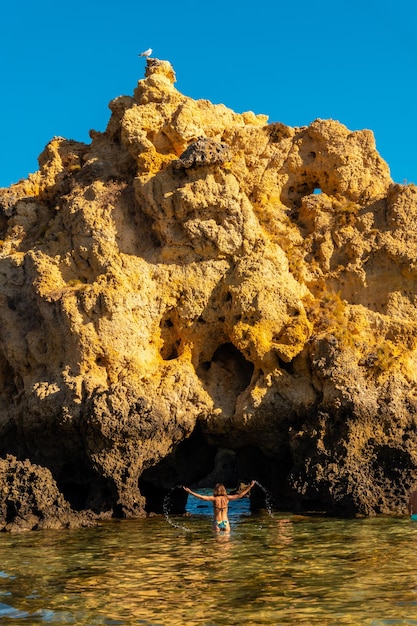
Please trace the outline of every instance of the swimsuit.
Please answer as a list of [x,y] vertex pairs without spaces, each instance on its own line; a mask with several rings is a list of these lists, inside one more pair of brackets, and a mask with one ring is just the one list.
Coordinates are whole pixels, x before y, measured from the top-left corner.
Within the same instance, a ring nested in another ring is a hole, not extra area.
[[222,520],[220,521],[215,521],[215,525],[217,526],[220,531],[225,531],[227,530],[228,522],[227,520]]

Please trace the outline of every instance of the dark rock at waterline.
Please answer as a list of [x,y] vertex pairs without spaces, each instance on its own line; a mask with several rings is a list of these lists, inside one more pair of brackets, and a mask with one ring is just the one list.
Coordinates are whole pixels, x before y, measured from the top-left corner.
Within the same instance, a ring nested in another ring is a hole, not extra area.
[[69,528],[94,525],[98,518],[90,511],[74,512],[59,491],[50,471],[46,468],[32,464],[28,461],[19,461],[9,454],[5,459],[0,459],[0,531],[20,532],[30,530]]

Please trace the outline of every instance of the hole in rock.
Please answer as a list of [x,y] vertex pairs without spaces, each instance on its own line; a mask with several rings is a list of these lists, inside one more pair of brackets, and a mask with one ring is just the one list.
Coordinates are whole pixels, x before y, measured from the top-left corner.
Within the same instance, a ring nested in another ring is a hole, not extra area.
[[161,355],[163,359],[167,361],[172,360],[178,358],[178,350],[179,342],[174,342],[176,343],[170,346],[165,344],[164,348],[166,349],[161,350]]
[[[255,511],[267,508],[273,502],[283,503],[284,486],[292,467],[292,457],[290,451],[283,449],[278,458],[268,458],[255,446],[245,446],[233,451],[233,442],[222,440],[221,445],[216,445],[210,436],[205,436],[200,425],[198,424],[189,438],[180,443],[173,452],[154,466],[144,471],[139,480],[140,493],[146,498],[145,512],[162,514],[165,496],[170,494],[170,515],[184,514],[188,495],[180,487],[185,485],[197,490],[205,488],[213,488],[216,483],[223,483],[229,491],[239,489],[240,485],[256,479],[263,487],[255,486],[251,492],[251,510]],[[265,500],[268,493],[268,504]]]
[[292,375],[294,374],[294,365],[292,361],[287,362],[282,360],[283,359],[278,358],[278,361],[279,367],[288,373]]
[[[139,488],[141,493],[146,499],[145,512],[163,513],[163,499],[174,487],[182,485],[189,485],[198,481],[210,472],[213,467],[216,452],[216,448],[207,444],[198,423],[192,434],[177,446],[173,452],[163,459],[156,465],[144,471],[139,480]],[[187,494],[181,489],[176,489],[172,491],[171,506],[171,513],[184,513]]]
[[68,482],[58,485],[58,487],[65,499],[70,505],[73,510],[78,511],[83,511],[86,507],[86,503],[88,495],[90,490],[88,485],[74,482]]
[[308,180],[294,179],[283,188],[281,195],[281,201],[287,206],[292,208],[291,216],[294,218],[298,218],[298,210],[301,206],[301,201],[303,197],[313,194],[322,194],[322,188],[317,180],[312,180],[309,176]]
[[65,463],[61,469],[56,479],[57,487],[73,510],[80,511],[90,508],[94,510],[100,511],[108,509],[110,505],[110,493],[108,488],[105,484],[101,485],[97,484],[97,478],[80,465],[76,465],[71,463]]
[[13,522],[18,514],[18,511],[16,507],[16,503],[10,500],[6,500],[6,521],[9,522]]
[[173,320],[168,312],[162,319],[160,323],[160,331],[163,344],[160,353],[164,360],[172,360],[177,358],[179,354],[178,350],[180,345],[180,339]]
[[[290,449],[288,445],[283,445],[277,455],[273,457],[266,456],[256,445],[248,445],[239,449],[236,454],[236,469],[237,475],[246,482],[253,479],[258,481],[262,485],[263,489],[256,487],[251,490],[251,510],[254,512],[267,508],[269,504],[280,510],[289,510],[289,495],[286,489],[287,479],[293,467],[293,458]],[[268,494],[269,503],[266,500],[266,494]]]
[[247,361],[240,351],[231,343],[226,343],[218,347],[214,353],[211,361],[202,362],[197,369],[197,374],[208,392],[213,398],[218,406],[228,413],[233,412],[237,396],[241,394],[249,385],[254,371],[254,366],[251,362]]

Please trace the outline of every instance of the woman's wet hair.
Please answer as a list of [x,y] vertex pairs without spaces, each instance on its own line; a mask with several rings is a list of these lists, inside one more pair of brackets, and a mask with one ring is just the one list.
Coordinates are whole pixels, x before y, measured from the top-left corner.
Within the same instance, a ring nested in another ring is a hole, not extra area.
[[224,496],[228,494],[224,485],[220,483],[217,483],[214,488],[213,493],[214,496]]

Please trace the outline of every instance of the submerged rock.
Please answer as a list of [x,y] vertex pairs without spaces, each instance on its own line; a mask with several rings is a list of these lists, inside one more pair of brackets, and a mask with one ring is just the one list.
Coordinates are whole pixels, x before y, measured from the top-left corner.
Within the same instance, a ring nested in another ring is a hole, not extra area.
[[[316,120],[308,127],[292,128],[250,112],[238,114],[222,105],[188,98],[174,88],[175,74],[167,60],[147,59],[146,79],[140,80],[132,96],[121,96],[110,103],[111,116],[105,133],[92,132],[90,145],[54,137],[39,157],[40,170],[8,189],[0,190],[0,312],[0,456],[14,455],[24,474],[35,464],[49,474],[74,516],[90,509],[96,515],[137,516],[161,509],[164,496],[174,485],[202,481],[214,472],[217,452],[228,449],[235,465],[226,474],[243,481],[256,478],[272,492],[277,508],[350,515],[405,512],[406,495],[417,479],[417,339],[417,267],[417,187],[394,184],[369,130],[353,132],[334,120]],[[59,504],[52,516],[67,519],[67,505]],[[2,506],[0,522],[7,528],[10,510]]]

